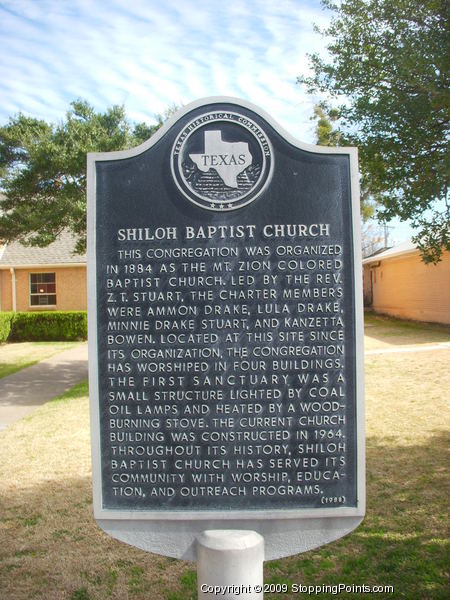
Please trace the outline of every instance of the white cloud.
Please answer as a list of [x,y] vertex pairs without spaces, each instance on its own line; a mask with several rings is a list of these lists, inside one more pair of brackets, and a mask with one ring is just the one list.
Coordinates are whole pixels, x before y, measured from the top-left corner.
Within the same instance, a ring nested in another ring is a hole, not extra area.
[[3,50],[0,56],[0,124],[19,111],[54,121],[62,117],[73,99],[83,96],[99,110],[116,103],[124,104],[132,120],[151,120],[173,103],[186,103],[204,96],[227,95],[243,98],[261,106],[294,135],[312,142],[310,120],[312,101],[296,83],[296,77],[307,68],[306,52],[320,50],[323,41],[312,30],[312,20],[322,24],[325,18],[317,0],[199,0],[195,1],[161,0],[73,0],[67,3],[56,0],[8,0],[0,5],[0,32]]

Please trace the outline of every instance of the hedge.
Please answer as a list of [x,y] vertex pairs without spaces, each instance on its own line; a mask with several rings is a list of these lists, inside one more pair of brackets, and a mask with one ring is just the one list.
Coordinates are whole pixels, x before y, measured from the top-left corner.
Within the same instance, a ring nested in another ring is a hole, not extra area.
[[0,321],[0,341],[19,341],[65,341],[72,340],[87,339],[87,311],[43,311],[41,312],[30,312],[2,313],[5,315],[11,315],[10,320],[10,332],[8,337],[3,339],[1,336],[2,329],[2,321]]
[[6,341],[10,335],[11,329],[11,324],[13,319],[14,313],[12,312],[0,312],[0,344]]

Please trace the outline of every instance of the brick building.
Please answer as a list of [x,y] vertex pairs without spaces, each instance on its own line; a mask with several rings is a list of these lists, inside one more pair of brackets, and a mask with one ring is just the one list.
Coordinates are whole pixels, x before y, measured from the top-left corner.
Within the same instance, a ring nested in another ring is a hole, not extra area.
[[86,256],[74,254],[75,240],[71,233],[64,232],[55,242],[44,248],[28,247],[16,242],[5,245],[0,251],[0,311],[65,310],[86,310],[87,306],[86,281]]
[[420,321],[450,324],[450,253],[445,251],[442,260],[437,265],[424,263],[421,259],[419,249],[411,242],[406,242],[402,244],[374,255],[363,260],[363,270],[364,302],[366,307],[370,307],[376,312],[402,318]]

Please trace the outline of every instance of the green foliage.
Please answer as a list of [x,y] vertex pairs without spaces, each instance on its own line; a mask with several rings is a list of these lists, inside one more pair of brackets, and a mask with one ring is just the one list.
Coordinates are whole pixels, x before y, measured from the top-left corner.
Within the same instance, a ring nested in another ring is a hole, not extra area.
[[332,109],[328,110],[325,104],[319,104],[314,107],[314,118],[317,122],[316,127],[316,144],[326,146],[342,146],[346,144],[343,134],[340,130],[333,127],[334,123],[339,119],[339,112]]
[[0,312],[0,343],[5,342],[8,338],[10,334],[11,329],[11,325],[14,314],[13,312]]
[[447,0],[344,0],[336,4],[333,0],[322,0],[323,5],[335,13],[330,26],[322,32],[331,41],[328,45],[329,59],[324,59],[316,54],[310,56],[314,76],[298,78],[313,93],[324,93],[332,103],[338,102],[339,128],[348,143],[359,147],[363,186],[380,203],[379,216],[384,222],[396,217],[410,222],[418,231],[415,241],[420,242],[426,262],[440,260],[443,248],[450,250],[450,209],[448,201],[449,166],[448,149],[450,94],[447,80],[450,60],[448,5]]
[[49,341],[87,339],[87,311],[44,311],[42,312],[20,312],[14,313],[11,326],[10,341]]
[[134,147],[149,138],[161,126],[164,116],[158,116],[158,124],[151,126],[141,123],[132,126],[126,117],[124,107],[114,106],[101,113],[96,112],[86,101],[78,100],[72,103],[64,121],[53,124],[20,114],[10,119],[7,125],[0,127],[0,188],[6,196],[0,203],[0,239],[7,241],[18,240],[30,245],[45,246],[53,242],[65,227],[75,233],[79,240],[77,251],[81,253],[86,249],[86,157],[88,152],[104,152]]

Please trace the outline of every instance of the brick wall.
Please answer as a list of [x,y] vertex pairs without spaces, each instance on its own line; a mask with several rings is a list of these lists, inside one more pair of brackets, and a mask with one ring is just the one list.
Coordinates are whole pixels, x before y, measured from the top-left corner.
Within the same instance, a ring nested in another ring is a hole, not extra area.
[[418,252],[406,256],[382,260],[380,266],[370,269],[364,268],[365,288],[372,270],[372,285],[373,299],[372,306],[375,311],[403,318],[422,321],[445,323],[450,324],[450,253],[445,253],[442,261],[436,265],[423,263]]
[[12,310],[12,296],[11,277],[10,273],[8,268],[8,270],[0,270],[0,305],[2,311],[8,311]]
[[[87,306],[86,279],[86,267],[80,267],[49,268],[23,269],[15,269],[16,281],[16,297],[17,311],[44,310],[86,310]],[[34,306],[30,307],[30,290],[29,277],[30,273],[43,273],[45,272],[54,272],[56,275],[56,306]],[[9,269],[1,271],[1,309],[4,311],[12,310],[12,292],[11,275]]]

